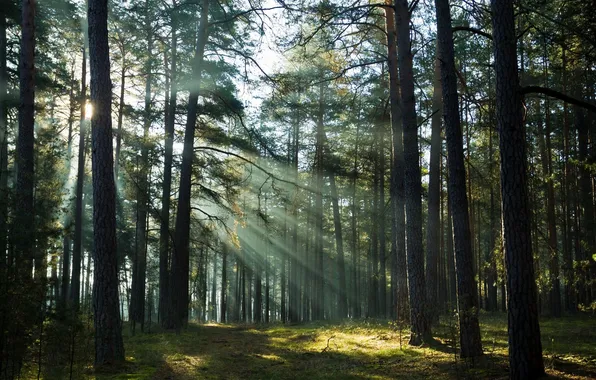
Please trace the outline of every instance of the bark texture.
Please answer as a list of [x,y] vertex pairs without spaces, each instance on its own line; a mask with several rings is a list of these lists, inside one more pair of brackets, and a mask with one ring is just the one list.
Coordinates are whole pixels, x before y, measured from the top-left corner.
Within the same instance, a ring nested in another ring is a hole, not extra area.
[[468,198],[466,192],[466,174],[463,147],[463,139],[460,120],[457,89],[457,81],[454,54],[453,36],[451,26],[451,18],[448,0],[435,0],[437,20],[438,47],[443,97],[443,110],[447,148],[447,162],[449,175],[448,186],[448,192],[451,203],[451,210],[453,226],[455,255],[455,266],[457,282],[457,299],[460,334],[461,357],[468,357],[478,356],[482,354],[482,349],[478,317],[478,308],[477,285],[474,278],[474,261],[468,209]]
[[522,100],[518,79],[513,0],[491,0],[496,77],[496,111],[501,163],[501,183],[504,243],[507,278],[507,295],[510,379],[532,379],[544,376],[544,368],[537,309],[537,294],[532,253],[530,226],[530,211],[528,206],[525,135],[522,112]]
[[91,120],[92,134],[93,211],[93,233],[95,266],[93,290],[93,302],[95,337],[95,366],[112,365],[124,361],[124,352],[119,311],[116,230],[116,195],[113,171],[114,167],[111,116],[111,88],[107,21],[108,15],[108,0],[88,0],[88,26],[91,81],[91,101],[94,107],[94,112]]
[[170,294],[172,318],[169,324],[177,330],[187,323],[188,317],[189,289],[189,257],[191,202],[191,184],[194,138],[197,120],[199,94],[204,52],[208,36],[208,11],[211,0],[203,0],[202,5],[199,30],[192,71],[193,85],[190,92],[183,152],[175,230],[175,241],[172,258],[171,269]]
[[424,267],[424,256],[422,238],[421,172],[419,163],[418,130],[414,91],[413,60],[410,38],[410,16],[407,0],[396,0],[396,12],[398,44],[398,56],[399,74],[401,85],[404,154],[404,181],[405,205],[407,220],[406,224],[408,281],[410,301],[410,313],[411,333],[410,344],[417,345],[431,339],[430,327],[425,313],[426,297]]

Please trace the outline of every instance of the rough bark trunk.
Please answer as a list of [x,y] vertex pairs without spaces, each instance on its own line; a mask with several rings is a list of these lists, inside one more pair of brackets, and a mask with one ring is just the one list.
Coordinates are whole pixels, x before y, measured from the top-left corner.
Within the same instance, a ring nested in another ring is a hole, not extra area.
[[414,91],[413,60],[410,39],[410,17],[407,0],[396,0],[396,10],[398,46],[398,60],[401,89],[404,151],[404,181],[405,203],[407,218],[406,230],[407,240],[407,252],[408,280],[410,300],[410,313],[411,333],[410,344],[417,345],[431,339],[431,334],[425,311],[426,301],[426,295],[424,269],[424,256],[422,240],[421,172],[419,163],[418,130]]
[[203,0],[201,12],[199,31],[192,72],[193,86],[190,93],[182,159],[182,164],[180,177],[179,194],[175,227],[175,241],[172,258],[171,269],[170,297],[172,304],[171,309],[173,316],[171,324],[177,331],[187,323],[188,319],[189,287],[189,259],[191,200],[191,185],[194,138],[197,120],[199,89],[200,79],[202,75],[203,57],[208,37],[208,11],[211,0]]
[[447,144],[447,162],[449,174],[448,191],[451,202],[455,252],[455,266],[457,281],[458,315],[459,321],[461,356],[465,358],[482,355],[482,349],[478,317],[478,300],[477,285],[474,278],[474,262],[472,242],[472,235],[470,229],[470,218],[468,212],[468,198],[466,192],[466,174],[463,147],[463,139],[461,127],[458,100],[456,71],[454,57],[453,33],[451,26],[451,18],[448,0],[435,0],[437,21],[438,46],[443,98],[443,112],[445,124],[445,132]]
[[35,12],[36,4],[35,0],[22,0],[22,8],[21,49],[20,53],[19,74],[20,97],[16,163],[17,167],[17,173],[16,188],[20,190],[15,195],[16,200],[14,225],[19,227],[15,230],[14,248],[20,282],[31,278],[33,260],[35,259],[34,196],[34,124],[35,70],[34,66],[35,52]]
[[313,320],[320,320],[324,319],[324,292],[323,237],[323,203],[322,192],[324,163],[323,165],[324,123],[324,85],[322,82],[319,87],[319,107],[317,116],[316,133],[315,184],[315,188],[319,190],[316,195],[315,204],[315,239],[314,256],[315,260],[314,279]]
[[427,307],[429,323],[433,323],[438,320],[439,304],[437,301],[438,291],[437,283],[438,277],[438,261],[440,246],[440,205],[441,191],[440,174],[442,143],[441,133],[442,119],[442,111],[443,105],[441,83],[441,74],[438,55],[435,60],[434,79],[434,85],[432,103],[432,109],[433,115],[431,121],[431,147],[429,169],[428,200],[427,242],[426,249],[426,279]]
[[162,197],[162,205],[160,225],[160,245],[159,268],[159,313],[163,328],[171,328],[174,326],[168,325],[172,319],[167,317],[170,292],[169,291],[169,279],[170,273],[169,269],[171,236],[170,229],[170,214],[172,175],[173,149],[173,141],[175,125],[177,97],[177,25],[174,19],[172,21],[170,83],[171,88],[169,98],[168,110],[165,128],[165,138],[164,167]]
[[95,341],[95,363],[96,367],[124,362],[124,350],[120,325],[118,283],[116,227],[116,195],[113,170],[114,168],[111,118],[111,89],[107,20],[108,18],[108,7],[107,0],[88,0],[88,21],[89,51],[91,78],[91,99],[94,109],[91,121],[92,133],[93,211],[93,231],[95,264],[93,294]]
[[534,273],[530,231],[530,213],[527,194],[525,133],[522,111],[522,98],[519,87],[517,67],[516,42],[513,0],[491,0],[496,77],[496,107],[497,125],[500,137],[501,181],[504,245],[507,276],[507,285],[510,379],[524,379],[537,378],[544,375],[544,368],[537,308],[537,292]]
[[[403,183],[404,171],[402,117],[401,113],[397,54],[397,36],[395,22],[395,11],[391,8],[385,7],[388,54],[391,123],[392,131],[392,155],[390,187],[390,191],[392,214],[392,246],[391,250],[392,262],[392,281],[393,313],[397,319],[403,320],[408,306],[408,296],[406,266],[405,237],[404,182]],[[386,0],[386,5],[393,5],[393,0]]]
[[143,135],[141,145],[141,161],[136,183],[137,197],[136,243],[135,250],[135,264],[133,267],[133,271],[131,305],[131,326],[134,332],[136,322],[141,324],[141,331],[144,331],[145,309],[146,274],[147,240],[146,242],[147,229],[147,219],[149,196],[149,183],[148,179],[149,165],[148,159],[149,151],[149,130],[152,120],[152,68],[153,32],[150,20],[149,4],[146,1],[147,49],[148,56],[145,66],[145,93]]

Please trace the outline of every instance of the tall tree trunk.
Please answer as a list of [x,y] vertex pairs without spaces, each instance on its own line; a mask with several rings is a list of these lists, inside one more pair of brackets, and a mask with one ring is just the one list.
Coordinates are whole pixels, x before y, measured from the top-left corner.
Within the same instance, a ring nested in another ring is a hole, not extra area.
[[379,190],[378,215],[379,262],[378,281],[378,308],[377,313],[379,317],[386,318],[387,312],[386,287],[386,257],[385,212],[385,115],[379,125],[379,148],[378,152],[379,176]]
[[17,171],[16,195],[15,216],[14,225],[19,227],[15,229],[15,252],[19,281],[25,281],[31,277],[33,260],[38,258],[35,257],[34,198],[34,124],[35,70],[34,66],[35,54],[35,0],[22,0],[22,11],[21,46],[19,67],[20,93],[19,118],[16,161]]
[[595,264],[591,256],[596,250],[596,222],[594,212],[591,172],[588,168],[589,152],[590,142],[593,147],[594,142],[589,140],[590,122],[593,129],[593,112],[587,119],[583,110],[574,105],[574,111],[578,134],[579,181],[579,196],[578,213],[581,218],[581,227],[579,232],[583,249],[581,253],[581,259],[590,263],[586,269],[586,286],[585,290],[587,298],[584,304],[588,305],[592,302],[595,296],[594,291],[596,284],[594,277],[596,273]]
[[[390,191],[392,215],[392,246],[391,250],[392,262],[392,294],[394,301],[392,306],[395,317],[399,320],[403,320],[407,309],[408,297],[406,265],[405,233],[404,186],[404,170],[402,117],[401,112],[397,53],[397,35],[395,23],[395,11],[391,8],[385,7],[388,54],[388,62],[390,97],[390,106],[392,133],[392,154]],[[386,5],[393,5],[393,0],[386,0]]]
[[8,294],[9,282],[10,265],[7,252],[8,244],[8,153],[8,135],[7,126],[8,122],[7,95],[7,81],[8,77],[7,68],[7,25],[5,15],[0,15],[0,358],[0,373],[4,373],[3,371],[7,362],[4,358],[8,358],[6,343],[6,328],[9,321],[7,308],[10,298]]
[[410,300],[410,313],[411,333],[410,344],[419,345],[431,338],[430,327],[425,313],[426,299],[424,268],[424,256],[422,238],[421,172],[419,163],[418,130],[414,91],[413,60],[410,38],[410,17],[407,0],[396,0],[396,16],[398,28],[397,34],[398,40],[398,60],[401,89],[404,151],[404,181],[405,203],[407,218],[406,232],[407,236],[407,250],[408,280]]
[[438,261],[440,246],[440,209],[441,187],[440,177],[442,145],[441,130],[442,120],[442,110],[443,106],[441,84],[441,74],[438,55],[435,60],[434,85],[432,103],[432,109],[433,115],[431,121],[431,147],[429,169],[428,200],[427,244],[426,249],[426,281],[427,307],[429,323],[433,323],[437,320],[439,311],[437,299],[438,293],[437,281],[438,279]]
[[314,271],[315,275],[314,280],[313,320],[321,320],[325,318],[324,313],[324,286],[323,223],[323,200],[322,195],[324,163],[323,165],[324,123],[324,85],[322,81],[319,87],[319,106],[316,125],[315,182],[315,188],[318,189],[315,201],[315,243],[314,250],[315,266]]
[[6,19],[4,15],[0,15],[0,277],[0,281],[4,281],[4,272],[1,272],[6,261],[6,256],[8,240],[7,230],[8,228],[8,201],[7,203],[8,195],[8,135],[7,131],[8,117],[8,111],[6,102],[8,94],[7,82],[8,78],[7,69],[7,37],[6,32],[7,30]]
[[120,167],[119,162],[123,130],[124,104],[125,89],[126,77],[126,64],[125,60],[126,54],[125,48],[123,43],[121,47],[121,53],[122,57],[120,79],[120,89],[118,109],[118,115],[116,137],[115,159],[114,168],[114,175],[116,183],[116,186],[118,186],[119,176],[119,169]]
[[[292,205],[292,221],[291,225],[292,231],[292,248],[289,263],[290,267],[289,296],[289,321],[298,323],[300,311],[300,290],[298,278],[298,268],[300,261],[298,258],[298,231],[299,227],[298,218],[298,205],[295,199]],[[296,107],[294,124],[292,127],[292,146],[288,146],[288,154],[292,153],[291,164],[293,167],[294,181],[298,182],[299,149],[300,145],[299,141],[300,135],[300,121],[299,105]],[[298,189],[295,190],[294,197],[298,197]],[[288,162],[290,165],[290,157],[288,157]],[[299,96],[301,90],[299,84]]]
[[147,236],[147,217],[149,197],[149,183],[148,179],[149,165],[148,159],[149,151],[149,129],[151,125],[152,119],[152,69],[153,32],[150,19],[149,3],[146,1],[146,5],[147,47],[147,51],[148,57],[145,63],[145,94],[143,136],[141,146],[141,161],[136,184],[137,196],[136,244],[135,249],[135,265],[133,265],[133,270],[131,306],[132,312],[131,324],[134,333],[135,323],[141,323],[141,331],[143,331],[145,316],[146,267],[147,247],[146,234]]
[[226,323],[227,319],[226,315],[227,305],[227,258],[228,248],[225,242],[222,245],[222,257],[221,280],[220,307],[220,323]]
[[[571,196],[570,192],[571,174],[571,166],[569,154],[569,132],[570,126],[568,110],[568,106],[566,102],[563,105],[563,160],[564,166],[562,182],[562,195],[561,200],[563,212],[562,224],[563,236],[563,249],[564,269],[566,304],[568,311],[575,311],[577,307],[577,289],[575,285],[575,275],[573,267],[573,256],[571,226]],[[562,48],[562,68],[563,92],[567,93],[567,67],[566,48]]]
[[[497,271],[496,258],[494,254],[496,247],[496,240],[495,238],[497,234],[496,227],[496,216],[495,195],[494,186],[491,180],[489,184],[490,188],[489,230],[489,242],[487,250],[487,260],[489,260],[489,265],[487,278],[488,286],[488,296],[487,311],[498,311],[497,294]],[[489,169],[489,177],[493,179],[493,158],[494,152],[493,133],[492,128],[489,132],[489,149],[488,153]]]
[[92,131],[93,211],[93,229],[95,264],[93,294],[95,341],[95,363],[96,367],[124,362],[124,350],[120,326],[116,234],[116,195],[113,168],[114,170],[111,116],[111,88],[107,21],[108,17],[108,7],[107,0],[88,0],[88,26],[91,81],[91,99],[94,109],[91,121]]
[[361,316],[360,305],[358,281],[359,261],[359,251],[358,246],[359,241],[358,237],[357,218],[358,211],[356,195],[358,172],[358,156],[359,140],[360,124],[357,125],[355,144],[354,162],[351,188],[352,186],[351,223],[351,238],[352,272],[352,276],[351,280],[352,284],[351,298],[352,312],[352,318],[358,318]]
[[466,192],[466,174],[463,147],[463,139],[459,114],[456,71],[454,57],[454,50],[449,0],[435,0],[437,21],[438,45],[443,98],[443,112],[445,123],[449,177],[448,186],[448,192],[451,200],[454,237],[456,271],[461,354],[464,358],[482,355],[482,349],[478,317],[478,306],[477,285],[474,278],[472,239],[470,228],[470,218],[468,212],[468,200]]
[[372,195],[370,205],[370,247],[368,253],[368,298],[367,302],[368,306],[367,317],[374,318],[378,316],[378,307],[379,303],[378,290],[379,279],[378,266],[379,226],[379,171],[379,160],[378,145],[379,141],[378,130],[378,125],[373,130],[374,139],[373,144],[370,148],[370,155],[373,161],[373,176]]
[[209,319],[212,321],[217,322],[217,252],[213,251],[213,273],[211,281],[211,297],[209,311]]
[[[18,130],[16,146],[16,185],[14,214],[12,240],[14,244],[14,251],[16,278],[11,280],[13,289],[17,289],[25,293],[37,293],[32,278],[33,262],[37,263],[40,258],[36,253],[35,246],[34,169],[34,126],[35,70],[34,66],[35,52],[35,12],[36,4],[35,0],[21,0],[21,45],[19,65],[19,77],[20,93],[18,119]],[[12,336],[14,340],[8,344],[13,347],[12,365],[19,373],[26,350],[28,339],[20,333],[35,324],[36,308],[38,304],[33,296],[21,301],[13,312],[15,317],[13,327],[17,333]]]
[[191,197],[191,185],[194,138],[197,120],[198,100],[200,89],[199,84],[202,73],[203,59],[205,47],[208,37],[208,12],[210,0],[203,0],[202,5],[199,30],[192,71],[193,87],[190,92],[182,161],[175,229],[175,241],[171,266],[171,282],[170,289],[173,315],[172,324],[178,330],[187,323],[188,317],[189,290],[188,286],[189,272],[189,255],[190,221],[191,209],[190,205]]
[[507,297],[508,305],[510,379],[524,379],[537,378],[544,375],[544,368],[537,308],[537,292],[534,273],[530,231],[530,213],[527,194],[525,133],[522,111],[522,98],[519,87],[517,66],[516,41],[513,0],[491,0],[493,33],[496,75],[496,112],[500,141],[502,209],[503,217],[503,228],[508,291]]
[[83,192],[85,168],[86,140],[87,130],[85,110],[86,106],[86,77],[87,73],[86,66],[87,56],[85,48],[83,48],[82,75],[81,83],[80,108],[80,117],[78,159],[77,176],[75,195],[75,232],[73,242],[72,280],[71,285],[70,299],[74,310],[78,311],[80,300],[81,280],[82,240],[82,229],[84,208],[83,201]]
[[167,324],[172,322],[171,317],[167,318],[169,299],[170,294],[169,289],[169,281],[170,241],[171,237],[170,230],[170,210],[172,178],[173,146],[173,141],[175,125],[177,97],[177,22],[173,19],[172,21],[170,82],[171,88],[169,98],[168,111],[165,126],[165,140],[164,167],[162,197],[162,207],[160,225],[160,245],[159,268],[159,312],[163,328],[172,328],[173,326]]
[[254,289],[254,298],[253,319],[254,323],[261,323],[262,321],[262,270],[260,257],[253,251],[254,259],[253,257],[254,265],[253,263],[254,271],[254,282],[255,280]]
[[549,292],[549,297],[550,311],[552,316],[557,317],[561,317],[561,300],[559,271],[558,250],[555,207],[556,209],[554,185],[552,177],[552,162],[550,132],[550,111],[547,100],[547,107],[545,111],[546,117],[546,129],[543,129],[542,120],[539,120],[539,134],[538,139],[541,158],[542,172],[546,187],[548,246],[548,252],[547,256],[548,260],[551,288]]
[[338,282],[338,291],[339,295],[338,304],[338,318],[347,318],[348,314],[347,289],[346,284],[345,260],[344,256],[343,239],[337,189],[334,172],[329,174],[330,185],[330,189],[332,201],[336,245],[337,255],[337,265],[339,281]]

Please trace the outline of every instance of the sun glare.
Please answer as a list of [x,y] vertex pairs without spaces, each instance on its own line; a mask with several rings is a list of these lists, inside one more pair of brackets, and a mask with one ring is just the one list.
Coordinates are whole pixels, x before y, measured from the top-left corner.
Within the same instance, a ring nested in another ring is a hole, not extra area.
[[85,108],[85,119],[90,120],[93,114],[93,107],[91,103],[86,103]]

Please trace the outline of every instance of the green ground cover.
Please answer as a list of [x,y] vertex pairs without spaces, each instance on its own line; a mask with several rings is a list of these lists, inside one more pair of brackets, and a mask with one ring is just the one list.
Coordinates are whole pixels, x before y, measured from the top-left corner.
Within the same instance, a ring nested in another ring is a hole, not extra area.
[[[434,329],[435,343],[424,347],[407,346],[408,331],[390,322],[364,320],[339,323],[315,323],[300,325],[270,325],[266,326],[210,324],[204,325],[193,324],[179,335],[152,327],[151,332],[132,336],[125,327],[125,344],[127,360],[124,365],[110,372],[97,373],[93,371],[90,361],[73,370],[74,378],[98,379],[339,379],[391,379],[396,378],[419,379],[442,379],[507,378],[507,331],[506,314],[482,315],[481,320],[485,356],[475,360],[462,360],[456,356],[457,346],[453,343],[457,333],[454,319],[445,319]],[[596,318],[583,315],[556,319],[542,319],[541,326],[544,356],[548,374],[552,378],[585,379],[596,378]],[[69,368],[53,369],[49,365],[45,378],[68,378]]]

